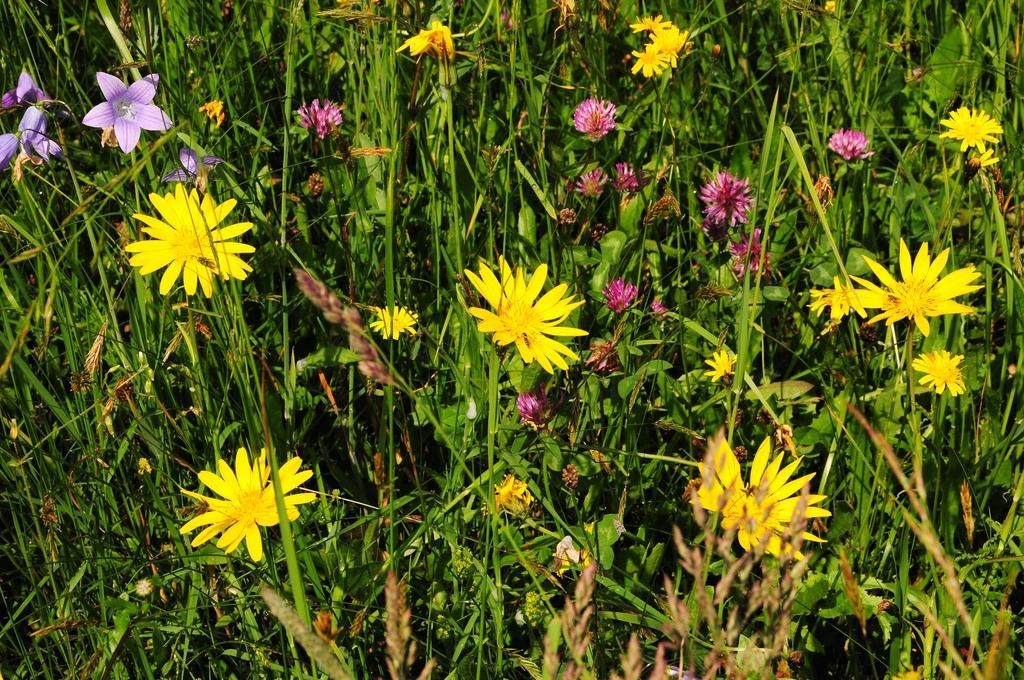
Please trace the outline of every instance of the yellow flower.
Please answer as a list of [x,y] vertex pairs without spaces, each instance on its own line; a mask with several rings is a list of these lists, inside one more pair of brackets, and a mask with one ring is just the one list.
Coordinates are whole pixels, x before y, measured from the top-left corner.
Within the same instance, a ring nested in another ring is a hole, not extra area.
[[1003,133],[1003,129],[996,119],[990,116],[981,110],[973,110],[966,106],[962,106],[950,114],[949,118],[941,120],[939,124],[951,129],[941,134],[939,138],[949,138],[961,141],[960,151],[965,151],[971,147],[975,147],[980,152],[985,152],[985,142],[998,143],[998,135]]
[[713,369],[705,372],[703,376],[711,378],[712,382],[716,382],[734,374],[734,367],[736,358],[730,354],[728,350],[723,348],[723,349],[715,351],[710,359],[705,360],[705,363]]
[[809,307],[818,317],[826,307],[830,308],[830,321],[837,322],[853,310],[862,317],[867,315],[859,299],[858,291],[854,287],[841,284],[838,275],[834,279],[834,288],[814,290],[810,292],[812,299]]
[[215,122],[216,127],[220,127],[223,123],[225,119],[224,106],[221,100],[212,100],[199,107],[199,111],[206,114],[209,118]]
[[892,676],[891,680],[923,680],[923,677],[920,671],[915,669],[912,669],[899,674],[897,674]]
[[[244,539],[250,556],[257,563],[263,558],[263,548],[259,527],[277,526],[279,519],[266,451],[262,451],[250,468],[247,450],[243,447],[237,450],[234,469],[220,458],[216,463],[219,474],[203,471],[197,476],[204,485],[224,499],[211,498],[183,489],[183,493],[198,500],[206,506],[205,511],[182,526],[180,532],[184,535],[201,526],[207,527],[192,540],[191,545],[198,548],[217,534],[223,532],[216,545],[228,553],[232,553]],[[288,494],[312,476],[312,470],[298,471],[303,461],[295,456],[279,467],[282,494]],[[312,502],[317,496],[313,493],[297,493],[283,496],[287,518],[293,521],[299,517],[298,505]]]
[[979,169],[997,164],[1000,160],[1000,158],[994,156],[994,149],[988,149],[979,155],[977,154],[972,154],[969,163],[974,167],[976,172]]
[[530,492],[526,483],[509,474],[503,480],[496,488],[495,493],[496,510],[509,512],[514,515],[525,514],[535,499]]
[[415,325],[418,320],[418,315],[404,307],[395,307],[393,315],[390,309],[379,307],[370,307],[378,318],[370,323],[371,328],[386,338],[396,340],[405,332],[411,335],[416,335]]
[[689,41],[689,30],[680,30],[674,26],[672,27],[655,32],[652,37],[651,44],[660,52],[667,57],[670,64],[674,69],[678,64],[678,57],[680,53],[689,54],[692,50],[692,42]]
[[636,18],[635,23],[629,25],[633,33],[637,33],[645,31],[650,33],[654,33],[674,26],[671,21],[664,20],[660,14],[653,17]]
[[144,475],[152,473],[153,469],[148,459],[144,457],[140,457],[137,462],[137,473],[140,475]]
[[632,51],[631,53],[636,59],[632,69],[633,75],[641,71],[643,76],[649,78],[656,75],[660,75],[669,65],[669,57],[663,52],[658,49],[653,42],[646,45],[644,52]]
[[959,367],[964,355],[952,355],[946,350],[921,353],[912,363],[913,368],[925,374],[919,381],[922,386],[929,387],[941,395],[947,387],[951,396],[955,397],[965,392],[965,387],[962,374]]
[[972,314],[974,310],[970,307],[953,301],[953,298],[981,289],[983,285],[969,285],[981,275],[972,265],[956,270],[940,279],[940,274],[948,259],[949,249],[945,249],[932,261],[929,257],[927,243],[923,243],[913,263],[906,243],[901,238],[899,261],[903,281],[898,281],[884,268],[868,256],[863,258],[881,283],[881,287],[858,277],[850,277],[866,289],[857,291],[858,300],[866,308],[883,310],[867,322],[872,323],[885,319],[888,326],[901,319],[912,319],[926,338],[930,331],[929,317],[951,314]]
[[824,3],[823,9],[825,12],[832,13],[836,12],[836,4],[835,0],[829,0]]
[[[743,482],[739,463],[729,444],[721,434],[709,442],[710,458],[713,468],[705,472],[705,463],[698,464],[703,479],[695,499],[705,510],[722,513],[722,526],[727,530],[737,530],[737,536],[742,547],[749,551],[763,544],[766,552],[777,557],[783,554],[791,554],[798,560],[804,556],[783,538],[794,519],[798,507],[802,502],[801,489],[814,477],[814,473],[790,480],[800,462],[799,458],[782,468],[783,453],[769,462],[771,450],[770,438],[765,438],[757,450],[752,466],[749,485]],[[808,494],[803,518],[830,517],[830,511],[815,506],[828,498],[824,495]],[[825,542],[813,534],[802,532],[802,536],[806,541]]]
[[495,312],[472,306],[468,311],[479,320],[478,330],[485,333],[493,333],[493,341],[501,347],[514,343],[524,362],[528,364],[536,360],[546,372],[553,373],[553,365],[564,370],[569,368],[563,356],[575,361],[579,358],[572,350],[550,337],[586,336],[587,332],[577,328],[561,325],[572,311],[582,305],[583,301],[573,301],[573,296],[563,297],[568,288],[566,284],[557,285],[537,300],[547,278],[547,266],[542,264],[534,272],[527,283],[522,267],[514,272],[503,257],[499,259],[500,281],[493,271],[481,261],[478,275],[466,269],[464,274]]
[[433,21],[429,29],[422,30],[416,35],[405,41],[398,51],[408,49],[412,56],[418,56],[425,53],[449,61],[454,60],[455,53],[451,30],[438,21]]
[[252,268],[239,258],[238,254],[255,252],[254,246],[229,240],[250,230],[253,225],[248,222],[235,223],[218,228],[236,204],[236,199],[230,199],[218,205],[207,193],[200,202],[197,190],[187,193],[182,184],[178,184],[174,192],[163,196],[153,193],[148,196],[162,219],[138,213],[132,216],[147,225],[142,231],[154,238],[129,244],[124,249],[134,254],[129,261],[129,265],[140,268],[140,275],[147,275],[165,267],[159,286],[160,295],[167,295],[182,274],[186,293],[193,296],[199,284],[207,297],[212,296],[212,279],[215,274],[226,280],[232,278],[244,280]]

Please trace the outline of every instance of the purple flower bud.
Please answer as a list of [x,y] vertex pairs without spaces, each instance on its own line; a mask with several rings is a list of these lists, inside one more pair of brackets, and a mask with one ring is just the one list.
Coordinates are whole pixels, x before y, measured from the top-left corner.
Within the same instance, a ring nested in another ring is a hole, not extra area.
[[533,390],[520,393],[517,397],[516,402],[522,423],[527,425],[534,429],[540,429],[548,423],[554,409],[542,385]]
[[600,167],[581,176],[575,183],[575,191],[585,196],[590,197],[600,196],[603,192],[603,185],[607,182],[608,178],[606,174]]
[[300,124],[305,128],[310,130],[321,140],[336,131],[343,121],[343,115],[340,107],[326,98],[322,101],[316,98],[308,105],[304,103],[297,111],[300,117]]

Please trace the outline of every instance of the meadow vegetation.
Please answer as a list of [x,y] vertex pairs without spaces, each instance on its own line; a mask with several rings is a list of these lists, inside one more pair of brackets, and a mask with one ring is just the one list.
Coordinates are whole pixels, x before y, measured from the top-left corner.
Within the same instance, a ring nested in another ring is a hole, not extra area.
[[0,4],[0,431],[0,676],[7,678],[879,678],[1022,678],[1024,434],[1017,371],[1024,358],[1020,165],[1022,16],[1020,2],[733,0],[652,3],[633,0],[89,0],[12,0]]

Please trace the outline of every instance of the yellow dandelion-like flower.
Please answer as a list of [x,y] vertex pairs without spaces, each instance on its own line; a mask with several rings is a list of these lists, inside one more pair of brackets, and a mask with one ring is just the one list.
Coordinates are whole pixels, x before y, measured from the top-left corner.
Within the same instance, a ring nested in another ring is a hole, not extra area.
[[438,21],[433,21],[429,29],[422,30],[415,36],[409,38],[397,51],[402,51],[408,49],[412,56],[418,56],[424,54],[428,54],[440,59],[450,61],[454,60],[455,53],[452,34],[449,28]]
[[723,348],[714,352],[710,359],[705,360],[705,364],[711,367],[711,370],[705,372],[703,376],[711,378],[712,382],[717,382],[734,374],[734,368],[736,360],[735,356],[731,355],[728,350]]
[[193,295],[199,285],[207,297],[212,296],[212,281],[214,276],[244,280],[253,269],[237,255],[256,251],[253,246],[230,240],[252,229],[253,224],[247,221],[219,227],[237,203],[233,198],[218,205],[208,193],[200,202],[198,191],[186,192],[182,184],[178,184],[173,192],[163,196],[153,193],[148,196],[162,219],[139,213],[133,214],[134,218],[147,225],[141,230],[153,238],[128,244],[124,250],[134,254],[129,261],[130,266],[139,267],[142,276],[167,267],[160,280],[159,293],[167,296],[181,274],[187,295]]
[[560,337],[587,336],[587,331],[562,325],[572,311],[582,305],[583,301],[573,301],[574,296],[563,297],[569,287],[565,284],[557,285],[538,299],[547,277],[547,265],[541,264],[527,281],[522,268],[517,268],[515,274],[502,256],[499,260],[500,280],[490,268],[481,261],[478,275],[466,269],[464,274],[494,311],[471,306],[468,311],[479,320],[478,330],[485,333],[493,333],[493,341],[500,346],[515,345],[524,362],[528,364],[536,360],[548,374],[554,374],[553,366],[566,370],[568,365],[565,359],[578,360],[579,356],[566,346],[549,336]]
[[864,260],[879,280],[880,286],[858,277],[850,277],[866,289],[857,291],[858,301],[866,308],[883,310],[867,322],[872,323],[885,319],[887,326],[903,319],[912,319],[926,338],[930,331],[929,317],[951,314],[973,314],[973,308],[953,301],[953,298],[981,289],[983,285],[971,285],[981,274],[972,265],[956,270],[940,279],[940,275],[949,257],[949,249],[944,249],[933,261],[929,257],[927,243],[923,244],[913,262],[908,248],[901,238],[899,261],[902,281],[898,281],[883,267],[871,258],[864,255]]
[[[266,451],[250,465],[247,450],[243,447],[237,450],[234,469],[220,458],[216,463],[219,474],[201,470],[198,477],[204,485],[224,499],[211,498],[182,488],[182,492],[204,504],[206,511],[191,520],[181,527],[180,532],[184,535],[202,526],[206,527],[192,540],[191,545],[196,548],[220,533],[216,546],[228,553],[232,553],[244,539],[250,556],[257,563],[263,558],[263,547],[259,527],[277,526],[279,519]],[[317,496],[313,493],[290,493],[314,474],[309,470],[300,471],[301,459],[295,456],[279,467],[281,489],[288,519],[294,521],[300,515],[296,506],[314,501]]]
[[689,39],[690,31],[672,27],[655,32],[652,37],[651,43],[656,49],[667,57],[670,65],[674,68],[678,65],[679,53],[688,54],[692,51],[693,44]]
[[[721,513],[723,529],[736,531],[741,546],[748,551],[762,545],[767,553],[776,556],[791,553],[798,560],[804,556],[783,538],[793,521],[798,507],[802,501],[801,490],[814,477],[814,473],[791,479],[800,462],[799,458],[782,468],[784,453],[769,461],[771,449],[770,438],[765,438],[757,450],[750,473],[750,482],[746,484],[742,481],[740,465],[728,442],[720,434],[709,442],[712,469],[705,471],[705,463],[700,463],[699,467],[703,480],[694,500],[707,510]],[[829,511],[816,506],[828,498],[824,495],[808,494],[804,511],[804,518],[819,518],[832,516]],[[825,541],[810,533],[802,532],[803,539],[818,542]]]
[[998,143],[998,135],[1003,134],[1003,129],[997,120],[981,110],[973,110],[966,106],[962,106],[950,114],[949,118],[941,120],[939,124],[950,129],[940,135],[940,138],[950,138],[961,142],[960,150],[965,151],[973,146],[980,152],[985,152],[985,142]]
[[404,307],[396,307],[394,311],[381,307],[370,307],[377,318],[369,324],[372,329],[387,339],[397,340],[403,332],[413,335],[416,333],[415,326],[418,320],[418,314]]
[[525,514],[535,499],[529,490],[527,484],[509,473],[495,489],[495,504],[498,511],[505,511],[515,515]]
[[645,77],[649,78],[661,74],[668,66],[670,61],[669,56],[657,48],[654,43],[649,43],[643,52],[633,51],[630,53],[637,59],[631,70],[633,74],[640,72]]
[[834,288],[812,290],[810,293],[812,300],[809,307],[818,317],[826,307],[830,309],[830,321],[838,322],[853,310],[863,318],[867,315],[859,299],[858,290],[851,285],[847,286],[841,283],[837,275],[834,279]]
[[994,149],[988,149],[980,154],[973,154],[969,160],[969,164],[973,166],[976,171],[981,168],[992,166],[997,164],[1000,160],[1000,158],[994,156]]
[[206,114],[215,124],[219,128],[223,123],[225,119],[225,115],[223,102],[219,100],[212,100],[199,107],[199,111]]
[[948,388],[950,395],[955,397],[965,392],[965,387],[960,367],[964,355],[953,355],[945,350],[923,353],[913,360],[912,365],[915,370],[923,372],[924,376],[920,378],[920,384],[933,390],[940,395]]
[[634,23],[629,25],[633,33],[637,33],[646,31],[650,33],[655,33],[665,29],[674,27],[673,22],[664,19],[660,14],[652,17],[648,16],[643,18],[637,17]]

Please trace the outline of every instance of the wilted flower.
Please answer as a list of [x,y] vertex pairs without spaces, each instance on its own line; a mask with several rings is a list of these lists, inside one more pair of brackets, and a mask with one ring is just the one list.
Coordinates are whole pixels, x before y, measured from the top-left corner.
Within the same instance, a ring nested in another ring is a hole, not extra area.
[[584,363],[597,373],[608,374],[621,370],[622,366],[613,342],[609,341],[593,342],[590,348],[590,354]]
[[224,162],[221,158],[210,155],[200,156],[192,149],[185,147],[179,150],[179,159],[180,167],[169,172],[161,178],[163,182],[183,182],[194,181],[198,189],[205,192],[208,176],[213,167]]
[[744,178],[737,178],[728,171],[720,171],[702,187],[699,197],[705,204],[704,213],[707,221],[714,226],[734,226],[738,223],[746,223],[748,219],[748,212],[753,202],[748,180]]
[[637,192],[647,184],[641,170],[636,171],[629,163],[621,162],[615,165],[616,178],[614,179],[612,184],[613,188],[620,192],[631,193]]
[[848,161],[868,158],[875,153],[868,150],[871,140],[861,131],[840,128],[830,136],[828,146],[832,151]]
[[199,111],[207,115],[207,117],[213,121],[218,129],[222,125],[225,119],[224,106],[222,101],[218,100],[212,100],[199,107]]
[[37,85],[31,75],[23,71],[20,76],[16,87],[4,93],[0,102],[0,107],[5,108],[10,108],[21,105],[32,105],[38,102],[50,99],[48,95]]
[[575,129],[595,141],[600,139],[616,128],[615,116],[616,106],[610,102],[592,97],[586,99],[577,106],[573,116]]
[[632,304],[638,293],[638,287],[621,279],[617,279],[606,284],[602,290],[606,305],[615,313],[620,313],[624,311]]
[[141,130],[156,131],[166,131],[172,127],[172,123],[164,111],[152,103],[159,80],[159,74],[152,74],[137,81],[130,86],[126,86],[119,78],[103,72],[96,72],[96,78],[102,93],[106,100],[92,108],[83,118],[82,123],[87,126],[106,129],[110,127],[123,153],[130,153],[138,143]]
[[730,251],[732,255],[732,266],[734,273],[738,276],[742,276],[749,272],[754,275],[761,271],[767,277],[771,271],[769,255],[763,252],[761,237],[762,231],[760,227],[752,229],[751,233],[737,241],[733,241],[730,245]]
[[303,127],[312,131],[321,141],[330,134],[334,133],[343,122],[343,117],[341,109],[338,105],[327,99],[321,100],[315,99],[308,105],[303,103],[297,111],[300,117],[300,123]]
[[543,386],[539,386],[534,389],[521,393],[517,396],[516,403],[519,413],[521,422],[535,429],[539,429],[545,426],[550,418],[553,405],[549,399]]
[[607,182],[608,178],[605,172],[600,168],[596,168],[577,179],[575,186],[575,191],[585,196],[592,197],[600,196],[603,192],[603,185]]

